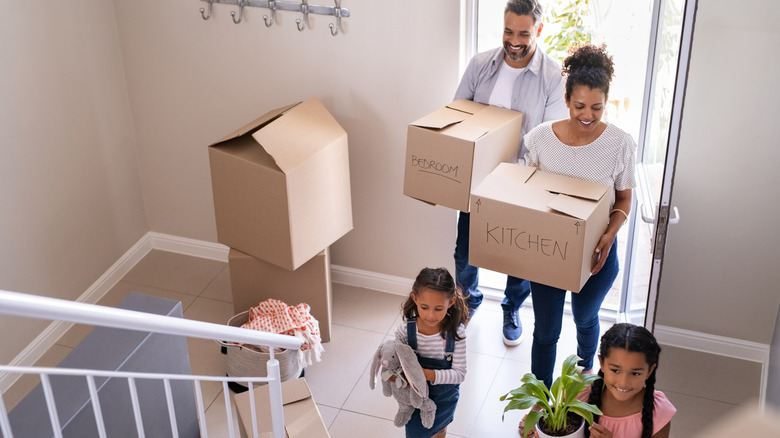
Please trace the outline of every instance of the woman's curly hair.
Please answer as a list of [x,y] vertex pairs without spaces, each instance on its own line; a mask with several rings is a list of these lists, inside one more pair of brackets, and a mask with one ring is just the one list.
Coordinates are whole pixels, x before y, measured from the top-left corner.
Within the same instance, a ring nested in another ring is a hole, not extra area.
[[568,100],[576,86],[584,85],[592,89],[601,89],[607,97],[608,96],[610,83],[614,75],[614,64],[611,56],[607,54],[605,45],[597,46],[589,43],[570,48],[570,55],[563,61],[563,74],[567,76],[566,87],[566,95]]

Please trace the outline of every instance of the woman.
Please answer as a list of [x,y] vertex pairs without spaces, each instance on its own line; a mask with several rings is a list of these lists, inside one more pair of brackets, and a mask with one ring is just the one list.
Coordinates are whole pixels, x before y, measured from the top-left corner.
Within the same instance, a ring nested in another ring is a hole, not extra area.
[[[607,185],[613,188],[613,196],[608,227],[600,239],[595,250],[598,260],[592,270],[592,275],[580,292],[572,294],[572,314],[577,328],[578,356],[584,359],[579,363],[587,370],[591,370],[600,333],[598,312],[618,273],[617,247],[616,234],[628,217],[632,200],[632,190],[635,186],[634,153],[636,145],[630,135],[613,125],[601,120],[607,103],[610,82],[614,72],[614,65],[604,46],[598,47],[588,43],[575,49],[564,61],[563,73],[567,76],[565,100],[571,117],[564,120],[543,123],[529,132],[523,139],[528,150],[525,156],[526,164],[547,172],[574,177]],[[566,290],[556,288],[532,282],[531,289],[535,319],[532,350],[532,372],[549,387],[552,381],[558,339],[560,334]]]

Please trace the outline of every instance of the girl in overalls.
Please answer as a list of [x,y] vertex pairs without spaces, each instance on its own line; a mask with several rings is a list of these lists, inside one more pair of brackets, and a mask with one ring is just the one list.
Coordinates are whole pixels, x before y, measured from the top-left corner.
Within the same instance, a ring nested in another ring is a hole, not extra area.
[[429,430],[422,426],[419,408],[415,411],[406,426],[406,438],[440,438],[446,436],[446,428],[453,420],[459,396],[459,384],[464,380],[467,369],[465,327],[468,320],[468,309],[460,290],[446,268],[424,268],[417,277],[408,298],[402,306],[402,311],[405,321],[399,325],[395,335],[396,339],[409,345],[416,353],[426,378],[429,389],[429,398],[433,400],[437,406],[434,424]]

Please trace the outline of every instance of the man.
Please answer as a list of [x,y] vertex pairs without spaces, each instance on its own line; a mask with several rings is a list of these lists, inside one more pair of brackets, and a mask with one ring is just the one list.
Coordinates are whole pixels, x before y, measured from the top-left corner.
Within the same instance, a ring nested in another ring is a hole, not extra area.
[[[542,7],[537,0],[509,0],[505,7],[504,20],[503,46],[474,56],[468,65],[454,99],[466,99],[485,104],[509,108],[523,113],[522,130],[523,135],[542,122],[567,118],[568,112],[564,99],[565,89],[560,63],[537,49],[537,40],[542,30]],[[467,297],[467,304],[472,315],[482,301],[484,295],[478,289],[478,268],[468,264],[469,213],[460,212],[457,230],[455,260],[457,280]],[[522,340],[523,330],[518,314],[519,309],[530,293],[530,285],[527,280],[508,276],[502,306],[504,316],[503,329],[503,342],[509,346],[518,345]],[[522,158],[525,153],[521,138],[517,157]]]

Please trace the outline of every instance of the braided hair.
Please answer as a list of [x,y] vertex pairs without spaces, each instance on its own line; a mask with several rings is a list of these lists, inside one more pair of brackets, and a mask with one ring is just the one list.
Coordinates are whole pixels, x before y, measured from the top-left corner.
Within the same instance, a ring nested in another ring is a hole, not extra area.
[[[656,365],[655,369],[646,380],[646,384],[641,418],[642,424],[642,438],[651,438],[653,430],[654,397],[657,366],[661,349],[654,337],[645,327],[623,323],[612,326],[601,338],[599,355],[601,359],[608,357],[613,348],[625,349],[626,351],[644,354],[647,363],[650,368]],[[595,381],[592,385],[588,402],[600,407],[604,384],[604,372],[600,369],[598,373],[602,379]],[[589,430],[585,428],[586,436],[590,436]],[[598,416],[594,416],[594,422],[598,422]]]
[[464,339],[458,335],[458,329],[461,324],[465,324],[469,319],[469,312],[460,288],[456,283],[452,276],[446,268],[426,268],[420,271],[413,285],[410,295],[402,305],[402,313],[404,318],[408,319],[417,317],[417,307],[411,296],[412,295],[417,295],[421,290],[426,288],[431,290],[446,293],[448,301],[454,297],[456,302],[449,308],[443,321],[441,335],[445,339],[448,332],[454,340],[458,341]]
[[571,54],[563,60],[563,67],[562,74],[567,76],[565,87],[567,101],[572,94],[575,87],[583,85],[593,89],[599,89],[604,92],[605,97],[609,95],[610,82],[614,75],[614,64],[611,56],[607,54],[605,45],[597,46],[591,43],[587,43],[582,45],[572,47],[570,50]]

